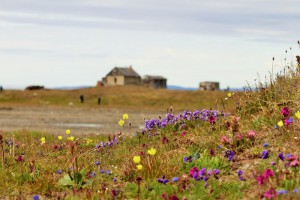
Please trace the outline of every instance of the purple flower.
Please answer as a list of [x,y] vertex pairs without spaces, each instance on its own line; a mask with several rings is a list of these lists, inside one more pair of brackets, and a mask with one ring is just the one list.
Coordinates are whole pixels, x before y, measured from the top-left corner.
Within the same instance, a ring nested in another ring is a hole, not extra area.
[[227,151],[226,152],[225,157],[228,157],[228,161],[232,161],[234,159],[234,155],[235,155],[233,151],[229,150]]
[[97,160],[94,164],[98,166],[100,165],[100,162],[98,161]]
[[274,129],[278,129],[278,125],[274,125]]
[[117,182],[117,178],[115,176],[113,179],[114,182]]
[[105,173],[105,171],[106,170],[102,169],[100,171],[101,174]]
[[268,150],[264,150],[262,153],[262,159],[264,159],[268,158],[269,155]]
[[287,154],[286,157],[288,159],[293,155],[291,154]]
[[36,194],[33,196],[33,200],[40,200],[40,199],[39,195]]
[[184,157],[183,161],[185,162],[183,163],[192,162],[192,157],[190,156],[186,156],[187,157]]
[[204,176],[206,172],[206,168],[203,168],[198,172],[200,177],[203,177]]
[[209,176],[213,174],[213,171],[212,170],[208,170],[207,172],[207,176],[208,174]]
[[163,175],[162,178],[158,178],[157,180],[160,184],[161,183],[165,184],[169,182],[169,180],[165,178],[165,175]]
[[268,147],[270,145],[267,143],[263,143],[263,147]]
[[295,193],[298,193],[298,188],[296,188],[292,191]]
[[238,170],[238,176],[239,176],[243,175],[243,171],[242,170]]
[[281,161],[282,159],[282,162],[285,158],[283,153],[281,151],[278,156]]
[[112,173],[111,170],[107,170],[106,173],[108,175]]
[[238,176],[241,181],[246,181],[246,180],[243,175],[243,171],[242,170],[238,170]]
[[62,172],[62,170],[57,170],[57,174],[61,174]]
[[218,175],[220,172],[220,170],[218,169],[214,169],[213,172],[214,175]]
[[93,177],[97,176],[96,175],[96,173],[95,172],[91,172],[90,176]]
[[270,166],[272,166],[276,165],[276,162],[272,161],[270,164]]
[[288,191],[286,190],[278,190],[277,193],[279,195],[283,195],[288,193]]
[[178,177],[173,177],[172,180],[172,182],[176,182],[180,180],[179,179]]

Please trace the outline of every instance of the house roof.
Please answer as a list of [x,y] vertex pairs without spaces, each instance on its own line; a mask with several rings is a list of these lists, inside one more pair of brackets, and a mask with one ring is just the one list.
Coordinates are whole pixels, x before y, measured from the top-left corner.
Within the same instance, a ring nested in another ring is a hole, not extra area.
[[121,75],[129,77],[140,77],[140,75],[131,67],[116,67],[110,71],[107,75],[107,76],[114,75]]
[[150,79],[161,80],[165,80],[167,79],[161,76],[154,76],[150,75],[146,75],[145,74],[144,79]]

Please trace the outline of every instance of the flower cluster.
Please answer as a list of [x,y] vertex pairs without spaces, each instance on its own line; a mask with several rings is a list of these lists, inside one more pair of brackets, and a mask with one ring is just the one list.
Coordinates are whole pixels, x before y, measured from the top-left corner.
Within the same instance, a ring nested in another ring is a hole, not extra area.
[[206,121],[212,124],[213,124],[221,117],[229,115],[223,112],[220,112],[216,110],[195,110],[194,112],[186,111],[176,116],[175,115],[171,113],[167,113],[165,117],[160,120],[156,119],[149,120],[145,120],[145,127],[144,131],[147,131],[152,130],[155,128],[163,128],[167,126],[167,125],[186,124],[183,122],[187,121],[198,120],[202,121]]
[[124,126],[125,122],[125,120],[129,119],[128,118],[128,114],[123,114],[122,119],[120,119],[118,123],[122,128]]
[[95,148],[98,149],[108,147],[112,147],[112,146],[117,144],[119,143],[118,139],[119,138],[115,136],[114,135],[112,139],[109,138],[109,141],[104,142],[102,141],[98,144],[95,145]]
[[[275,124],[275,128],[282,127],[284,126],[287,127],[292,124],[293,124],[294,121],[292,117],[292,112],[288,107],[284,107],[281,111],[281,113],[283,117],[283,119],[278,122],[276,126]],[[295,113],[295,117],[299,119],[300,119],[300,111],[298,111]]]
[[207,180],[211,177],[215,177],[217,179],[220,172],[221,171],[217,169],[211,170],[207,170],[206,168],[202,168],[201,171],[198,167],[194,166],[196,167],[191,168],[189,172],[189,174],[193,179],[197,181],[201,179],[205,182],[207,182]]

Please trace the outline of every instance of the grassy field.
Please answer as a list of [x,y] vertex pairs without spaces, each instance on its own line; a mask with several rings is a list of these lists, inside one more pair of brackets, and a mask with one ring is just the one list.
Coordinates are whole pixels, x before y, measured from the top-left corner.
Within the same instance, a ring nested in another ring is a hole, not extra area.
[[[31,91],[9,90],[0,92],[0,105],[4,106],[7,105],[23,105],[27,106],[34,105],[66,106],[71,105],[82,107],[99,107],[97,103],[98,101],[98,97],[101,97],[101,106],[107,108],[147,110],[165,111],[171,106],[178,111],[181,110],[192,109],[207,108],[219,106],[223,106],[220,100],[226,93],[219,91],[211,92],[213,91],[184,91],[160,89],[154,89],[145,87],[133,86],[128,86],[126,87],[110,87],[92,88],[76,90],[39,90]],[[80,103],[80,95],[84,95],[85,99],[83,104]]]
[[[143,130],[133,135],[128,133],[131,116],[123,112],[118,118],[122,132],[112,135],[73,136],[71,129],[58,136],[36,131],[2,132],[0,137],[1,161],[0,176],[2,180],[0,187],[0,197],[10,199],[162,199],[166,200],[189,199],[300,199],[299,147],[300,143],[300,81],[299,66],[288,67],[283,74],[271,78],[269,83],[260,83],[253,92],[250,88],[243,95],[220,92],[193,92],[158,90],[148,90],[144,88],[126,88],[126,93],[121,92],[121,88],[96,88],[77,91],[7,91],[1,94],[1,102],[2,106],[13,105],[40,105],[67,106],[70,102],[79,107],[94,107],[100,94],[103,98],[103,107],[116,108],[167,110],[172,105],[176,110],[170,110],[163,116],[145,121]],[[78,101],[83,92],[87,101],[82,105]]]

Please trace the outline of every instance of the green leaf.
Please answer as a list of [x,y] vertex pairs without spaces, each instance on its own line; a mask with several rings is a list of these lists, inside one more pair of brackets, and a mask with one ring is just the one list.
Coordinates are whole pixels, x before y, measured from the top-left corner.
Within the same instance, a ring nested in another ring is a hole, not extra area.
[[74,184],[69,175],[67,174],[65,174],[63,178],[59,180],[59,184],[66,186],[72,186]]
[[81,173],[75,173],[74,176],[74,180],[77,185],[81,186],[82,185],[83,177]]

